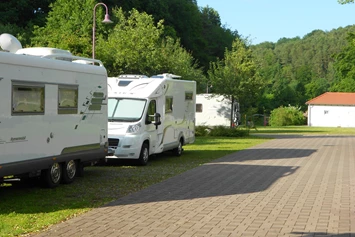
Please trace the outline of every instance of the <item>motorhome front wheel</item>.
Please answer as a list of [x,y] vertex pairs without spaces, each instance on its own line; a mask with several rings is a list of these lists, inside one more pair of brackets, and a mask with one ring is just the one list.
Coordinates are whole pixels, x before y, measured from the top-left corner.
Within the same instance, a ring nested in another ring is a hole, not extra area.
[[147,143],[143,143],[140,153],[139,159],[139,163],[142,165],[147,165],[149,157],[149,148]]

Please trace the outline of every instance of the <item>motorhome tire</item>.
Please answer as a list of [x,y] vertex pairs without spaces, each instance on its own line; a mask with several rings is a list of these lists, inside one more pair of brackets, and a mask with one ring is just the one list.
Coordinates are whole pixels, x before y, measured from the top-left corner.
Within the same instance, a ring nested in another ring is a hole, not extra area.
[[62,172],[62,183],[67,184],[71,183],[73,182],[76,175],[76,170],[77,170],[76,166],[76,162],[73,160],[71,160],[68,162],[63,163]]
[[44,186],[48,188],[53,188],[59,185],[61,181],[62,177],[61,165],[58,163],[53,163],[50,168],[42,171],[41,178],[42,181]]
[[178,147],[174,149],[173,150],[174,155],[177,156],[181,156],[182,154],[183,149],[182,146],[182,139],[180,139],[179,142]]
[[143,143],[140,153],[139,160],[139,164],[142,165],[147,165],[149,157],[149,148],[147,143]]

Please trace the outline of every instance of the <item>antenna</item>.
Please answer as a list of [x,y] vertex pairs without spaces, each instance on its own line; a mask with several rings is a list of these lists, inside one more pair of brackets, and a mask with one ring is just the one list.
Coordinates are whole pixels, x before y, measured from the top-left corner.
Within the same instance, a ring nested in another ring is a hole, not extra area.
[[15,53],[20,49],[22,49],[22,45],[21,44],[18,40],[17,38],[10,34],[4,33],[0,35],[0,45],[3,50],[6,51],[13,53]]

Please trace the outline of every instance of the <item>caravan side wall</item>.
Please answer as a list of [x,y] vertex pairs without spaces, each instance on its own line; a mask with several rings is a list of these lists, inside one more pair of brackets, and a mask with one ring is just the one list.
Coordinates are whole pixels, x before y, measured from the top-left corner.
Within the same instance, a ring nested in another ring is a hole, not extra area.
[[[167,80],[168,89],[163,99],[165,100],[164,111],[163,115],[164,139],[163,143],[164,145],[164,150],[168,150],[172,147],[176,147],[176,143],[181,136],[185,138],[184,143],[186,144],[193,143],[195,139],[195,126],[196,92],[196,84],[194,81],[174,80]],[[172,101],[172,107],[170,108],[166,107],[171,103],[168,102],[171,97]]]
[[0,178],[6,176],[34,172],[42,169],[46,169],[54,162],[65,162],[72,159],[76,159],[83,163],[95,162],[105,157],[107,141],[107,74],[104,67],[67,62],[61,60],[45,59],[39,57],[0,52]]
[[231,114],[231,100],[227,99],[222,96],[214,96],[211,94],[198,94],[196,100],[196,126],[230,126]]

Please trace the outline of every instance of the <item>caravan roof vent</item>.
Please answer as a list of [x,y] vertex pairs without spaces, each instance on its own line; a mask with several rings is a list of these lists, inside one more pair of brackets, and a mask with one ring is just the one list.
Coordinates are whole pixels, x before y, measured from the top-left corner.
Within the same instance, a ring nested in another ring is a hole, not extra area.
[[0,47],[5,51],[12,52],[10,53],[15,53],[20,49],[22,49],[22,45],[21,44],[18,40],[17,38],[10,34],[4,33],[0,35]]

